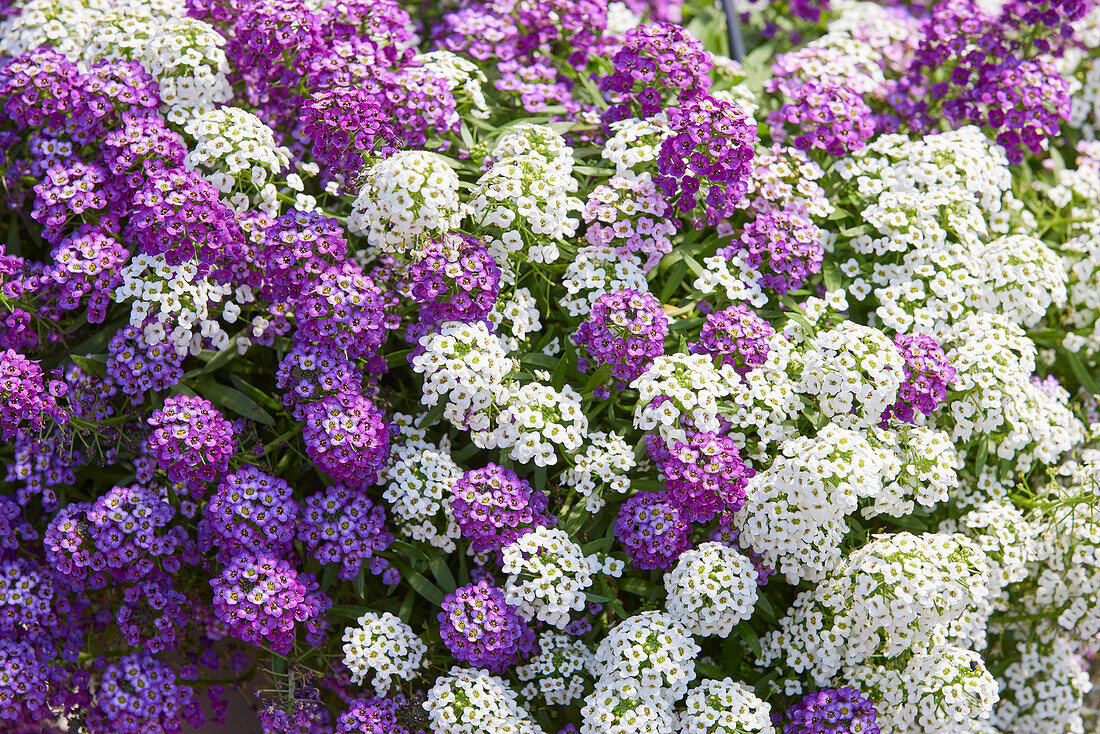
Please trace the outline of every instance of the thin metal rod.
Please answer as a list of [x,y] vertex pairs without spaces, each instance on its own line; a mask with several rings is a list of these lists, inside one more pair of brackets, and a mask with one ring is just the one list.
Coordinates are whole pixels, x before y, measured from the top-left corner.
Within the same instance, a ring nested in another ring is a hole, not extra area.
[[745,54],[745,48],[740,25],[739,14],[735,7],[735,0],[721,0],[722,6],[726,21],[730,58],[739,62],[743,62]]

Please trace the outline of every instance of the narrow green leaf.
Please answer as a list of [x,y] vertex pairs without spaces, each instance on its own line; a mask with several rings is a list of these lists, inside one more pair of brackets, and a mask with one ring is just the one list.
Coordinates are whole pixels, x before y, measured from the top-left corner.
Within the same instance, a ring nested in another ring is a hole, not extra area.
[[267,426],[274,426],[274,418],[255,400],[236,389],[208,380],[193,384],[195,391],[215,404],[225,408],[243,417],[250,419]]
[[436,581],[442,588],[443,591],[448,593],[452,592],[457,588],[457,584],[453,575],[441,555],[437,554],[432,554],[428,559],[429,566]]
[[758,634],[748,623],[742,622],[737,627],[738,632],[742,639],[758,659],[762,654],[762,649]]
[[368,608],[363,606],[351,605],[334,605],[329,611],[330,614],[352,620],[357,620],[365,613],[372,611]]
[[71,355],[71,361],[87,373],[91,375],[106,376],[107,372],[105,363],[90,357],[75,355]]
[[421,596],[437,606],[441,604],[446,596],[444,592],[442,591],[430,581],[407,565],[399,561],[393,561],[393,564],[398,568],[404,581]]
[[265,406],[270,410],[278,412],[284,407],[280,401],[252,385],[236,374],[232,374],[231,379],[238,390],[254,400]]

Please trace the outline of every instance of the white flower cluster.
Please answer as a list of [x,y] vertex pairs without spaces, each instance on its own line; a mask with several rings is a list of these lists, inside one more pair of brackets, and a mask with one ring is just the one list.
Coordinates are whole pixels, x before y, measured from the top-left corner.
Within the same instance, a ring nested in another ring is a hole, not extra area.
[[631,179],[614,175],[607,183],[594,188],[585,203],[582,216],[588,226],[585,233],[585,241],[592,246],[616,246],[620,254],[627,252],[642,252],[647,258],[642,270],[649,272],[672,248],[671,236],[676,232],[673,222],[664,216],[667,204],[663,195],[651,179]]
[[601,295],[625,289],[632,289],[645,294],[650,291],[639,258],[633,254],[621,255],[613,248],[606,246],[587,246],[579,249],[575,258],[566,268],[562,283],[569,294],[562,300],[562,305],[571,316],[587,316],[592,306]]
[[97,17],[91,30],[86,45],[83,49],[82,58],[85,63],[90,65],[107,60],[141,61],[149,39],[154,35],[164,18],[155,14],[147,7],[140,7],[131,5],[114,9]]
[[852,552],[846,561],[813,589],[801,593],[777,630],[770,631],[762,640],[761,664],[781,662],[791,670],[809,674],[818,685],[827,685],[844,668],[858,665],[877,657],[892,659],[927,650],[930,640],[948,641],[949,625],[967,610],[977,610],[988,593],[989,566],[984,554],[972,541],[961,535],[899,533],[895,535],[876,536],[870,543]]
[[450,734],[544,734],[528,713],[518,702],[517,695],[502,679],[483,670],[456,667],[436,679],[423,705],[430,718],[432,731]]
[[688,693],[685,703],[685,710],[680,714],[679,731],[683,734],[774,734],[775,730],[771,722],[771,706],[760,698],[744,684],[728,679],[721,680],[707,679]]
[[668,595],[665,605],[668,614],[694,635],[727,637],[735,625],[751,616],[758,597],[757,572],[752,561],[745,555],[719,542],[707,542],[683,553],[670,573],[665,575],[664,584]]
[[695,660],[701,650],[685,628],[663,611],[644,611],[626,619],[611,629],[598,645],[595,655],[594,671],[601,681],[618,678],[636,681],[644,695],[673,704],[687,694],[687,686],[695,677]]
[[873,95],[879,93],[885,82],[880,55],[871,45],[842,32],[831,32],[821,36],[795,50],[782,55],[779,60],[782,66],[798,69],[792,76],[781,79],[775,78],[768,80],[768,87],[777,89],[785,95],[791,85],[796,86],[811,81],[829,81],[841,84],[860,95]]
[[458,110],[462,114],[467,114],[476,119],[487,119],[489,115],[488,105],[482,87],[487,81],[486,76],[476,64],[467,59],[445,50],[438,50],[431,52],[417,55],[414,60],[430,73],[445,80],[456,101]]
[[860,498],[873,498],[881,493],[890,469],[896,468],[896,460],[892,453],[872,445],[864,435],[828,423],[814,437],[798,436],[782,443],[779,455],[768,469],[755,475],[746,486],[746,505],[733,517],[740,534],[739,543],[762,555],[767,564],[785,575],[791,584],[804,580],[820,581],[841,559],[841,544],[848,531],[846,517],[856,511]]
[[693,283],[693,287],[705,294],[720,293],[733,302],[744,302],[758,308],[765,306],[769,298],[760,285],[762,274],[758,269],[749,263],[747,251],[742,250],[732,254],[729,258],[718,255],[707,257],[703,260],[704,269]]
[[1065,267],[1058,255],[1039,239],[1029,235],[1016,234],[1002,237],[976,249],[974,256],[981,267],[980,278],[983,286],[977,295],[974,310],[1001,314],[1025,328],[1036,326],[1051,306],[1063,307],[1067,299],[1066,283],[1068,278]]
[[894,404],[903,378],[903,359],[891,340],[881,330],[844,320],[836,326],[813,337],[801,359],[801,378],[798,384],[799,391],[814,398],[824,414],[841,427],[857,430],[879,424],[885,410]]
[[348,227],[351,232],[366,236],[369,243],[385,252],[411,253],[415,258],[418,242],[424,238],[441,236],[457,228],[463,216],[458,195],[459,181],[456,173],[442,157],[432,152],[413,150],[397,152],[378,162],[369,169],[348,218]]
[[505,587],[507,601],[518,608],[519,613],[528,621],[536,619],[563,630],[569,623],[571,612],[584,610],[586,602],[585,590],[593,584],[593,575],[600,571],[602,565],[595,555],[585,555],[579,545],[572,541],[567,533],[560,529],[540,526],[502,549],[502,571],[508,575]]
[[620,494],[626,494],[630,488],[630,480],[626,475],[636,464],[633,450],[618,433],[592,432],[586,436],[583,448],[574,457],[574,466],[562,473],[561,480],[563,485],[573,487],[585,500],[585,509],[593,513],[598,512],[605,504],[601,491],[605,486]]
[[1003,734],[1084,734],[1085,730],[1082,718],[1083,698],[1092,688],[1089,675],[1079,655],[1079,647],[1073,640],[1047,632],[1039,640],[1018,642],[1015,649],[1020,657],[1012,662],[1001,676],[1003,686],[999,701],[993,713],[992,721]]
[[758,148],[755,152],[752,169],[748,183],[747,197],[749,204],[755,211],[762,212],[778,209],[804,209],[811,217],[828,217],[835,209],[818,181],[825,176],[824,170],[803,151],[796,148],[776,144],[768,148]]
[[764,463],[771,460],[771,446],[800,434],[796,422],[801,416],[806,406],[797,389],[797,382],[788,374],[792,353],[791,344],[785,333],[777,332],[769,341],[768,361],[742,376],[738,383],[734,385],[730,396],[723,400],[723,409],[732,411],[723,416],[733,424],[728,435],[745,447],[749,456]]
[[717,431],[720,426],[718,401],[731,393],[740,380],[737,374],[728,364],[717,367],[708,355],[678,353],[656,357],[646,371],[630,385],[640,393],[634,411],[634,427],[646,431],[657,430],[666,445],[672,446],[677,442],[687,442],[682,417],[690,417],[697,431]]
[[521,665],[516,666],[515,673],[519,680],[525,683],[519,694],[528,700],[541,699],[550,705],[570,705],[583,698],[586,685],[589,681],[594,655],[583,641],[555,631],[545,631],[538,638],[538,652]]
[[872,663],[859,665],[845,671],[844,679],[870,697],[875,704],[880,730],[893,734],[972,734],[975,725],[988,718],[998,696],[998,686],[978,653],[953,645],[941,645],[911,656],[902,667],[889,667]]
[[230,100],[233,93],[228,79],[229,65],[224,51],[225,39],[208,24],[190,17],[167,19],[147,43],[142,63],[157,82],[163,109],[169,121],[178,124],[183,124],[192,116],[207,112]]
[[[1003,596],[1008,585],[1022,581],[1028,577],[1027,563],[1034,557],[1035,538],[1039,530],[1026,519],[1021,511],[1006,501],[998,500],[988,500],[982,502],[957,520],[946,520],[940,527],[940,532],[958,532],[970,538],[986,555],[990,568],[990,587],[991,603]],[[974,645],[979,649],[984,646]]]
[[278,213],[277,192],[273,180],[290,166],[289,151],[276,143],[273,131],[255,115],[239,108],[228,106],[193,116],[183,128],[192,141],[184,164],[190,169],[198,169],[212,186],[225,196],[236,211],[243,212],[254,204],[273,217]]
[[392,447],[390,465],[380,473],[380,482],[387,484],[382,495],[388,504],[388,513],[395,531],[411,540],[426,543],[447,553],[456,551],[456,541],[460,536],[460,530],[453,516],[449,502],[445,501],[450,489],[461,476],[462,471],[445,448],[411,436]]
[[1084,440],[1084,427],[1068,408],[1069,394],[1060,388],[1053,390],[1045,383],[1037,383],[1031,378],[1035,368],[1036,348],[1019,326],[998,315],[978,314],[966,318],[955,327],[947,358],[957,371],[953,397],[947,410],[940,411],[939,424],[950,433],[956,444],[964,448],[968,442],[989,443],[988,454],[1006,461],[1014,461],[1016,471],[1026,471],[1037,462],[1055,464],[1063,454]]
[[887,515],[900,518],[912,514],[916,503],[928,509],[948,499],[951,493],[959,487],[959,480],[956,470],[957,458],[954,445],[946,433],[929,427],[895,423],[887,430],[873,429],[867,436],[875,446],[892,449],[897,462],[895,466],[886,470],[887,479],[881,492],[874,497],[872,503],[861,510],[864,517]]
[[527,287],[521,287],[514,290],[510,296],[500,296],[488,318],[497,327],[496,331],[508,351],[513,352],[519,351],[526,342],[528,335],[541,331],[540,313],[537,302]]
[[858,0],[842,0],[832,4],[827,28],[830,33],[846,33],[867,43],[882,55],[882,62],[893,72],[902,72],[907,69],[919,38],[919,20],[909,13],[900,11],[896,8]]
[[595,691],[587,697],[581,710],[582,722],[579,734],[665,734],[676,731],[677,719],[675,709],[669,701],[646,687],[642,682],[636,679],[610,674],[599,679],[595,685]]
[[662,112],[645,120],[630,118],[611,123],[610,127],[613,133],[602,149],[602,157],[612,162],[616,166],[615,175],[628,179],[651,179],[651,174],[657,170],[657,158],[661,144],[670,133],[666,116]]
[[437,332],[421,336],[420,343],[425,352],[414,357],[412,365],[414,371],[424,376],[422,403],[431,408],[443,400],[445,418],[458,428],[479,431],[489,431],[492,413],[508,400],[509,394],[505,379],[516,367],[516,363],[507,354],[499,339],[489,331],[484,323],[445,322]]
[[560,135],[548,127],[524,124],[502,137],[494,153],[494,163],[479,179],[469,202],[470,215],[507,281],[514,280],[512,259],[545,264],[556,262],[559,256],[558,242],[575,236],[579,220],[569,214],[581,208],[581,202],[571,195],[579,187],[571,172],[574,164],[572,152]]
[[45,44],[75,61],[80,58],[83,50],[91,37],[96,24],[104,14],[111,10],[112,3],[107,0],[31,0],[21,4],[18,12],[7,17],[0,25],[0,56],[15,57]]
[[367,612],[357,619],[357,626],[345,628],[343,639],[344,664],[348,667],[353,683],[362,684],[369,671],[373,670],[375,674],[372,683],[378,696],[384,696],[390,691],[391,679],[395,676],[406,681],[412,679],[420,668],[428,646],[400,618],[388,612],[381,613]]
[[1079,47],[1075,44],[1067,48],[1060,65],[1064,77],[1071,82],[1071,99],[1072,107],[1068,123],[1072,126],[1080,129],[1084,138],[1094,139],[1097,128],[1100,124],[1100,64],[1088,51],[1100,47],[1100,7],[1092,6],[1084,15],[1072,24]]
[[150,346],[169,340],[178,354],[198,354],[205,345],[219,351],[229,345],[229,337],[218,320],[214,307],[224,301],[221,315],[227,323],[233,323],[240,312],[237,302],[246,303],[253,299],[247,286],[240,286],[235,293],[236,302],[228,299],[235,292],[229,287],[198,276],[196,265],[192,262],[169,266],[162,256],[138,253],[119,272],[122,282],[113,293],[113,301],[120,303],[131,300],[130,325],[143,330],[145,339]]
[[587,433],[588,420],[581,408],[581,396],[570,385],[563,385],[561,390],[537,383],[528,383],[516,389],[512,389],[501,406],[496,426],[492,431],[472,433],[471,440],[481,448],[510,448],[509,456],[520,463],[532,461],[538,466],[550,466],[558,462],[559,454],[570,455],[580,449]]

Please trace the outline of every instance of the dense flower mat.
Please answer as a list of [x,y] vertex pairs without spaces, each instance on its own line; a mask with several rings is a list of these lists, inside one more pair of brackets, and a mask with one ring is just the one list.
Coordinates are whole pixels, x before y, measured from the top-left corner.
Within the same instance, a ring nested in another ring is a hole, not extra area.
[[882,5],[852,0],[743,0],[737,9],[750,53],[742,65],[727,57],[726,21],[717,4],[655,0],[149,0],[0,1],[0,321],[0,733],[158,734],[222,722],[230,698],[247,700],[265,734],[1079,734],[1093,730],[1089,669],[1100,627],[1100,173],[1100,9],[1090,0],[953,0]]

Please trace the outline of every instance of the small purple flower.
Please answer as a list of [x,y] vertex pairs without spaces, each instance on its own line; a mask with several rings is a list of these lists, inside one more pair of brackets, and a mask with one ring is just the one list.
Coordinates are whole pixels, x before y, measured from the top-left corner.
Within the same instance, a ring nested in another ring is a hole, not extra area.
[[780,109],[771,113],[768,120],[773,139],[777,142],[784,142],[790,132],[792,146],[804,151],[819,149],[838,157],[863,148],[875,133],[874,116],[871,109],[856,92],[841,84],[824,81],[808,81],[789,86],[785,101]]
[[742,460],[737,442],[730,437],[711,432],[700,432],[689,428],[686,442],[676,442],[660,460],[655,457],[665,478],[667,490],[666,499],[677,507],[686,521],[706,523],[719,513],[734,513],[744,505],[746,481],[756,472]]
[[949,384],[954,383],[957,372],[936,340],[930,336],[898,334],[893,342],[904,360],[903,369],[903,380],[898,392],[898,401],[883,415],[884,421],[892,416],[904,422],[912,422],[916,409],[928,417],[946,398]]
[[295,536],[300,509],[293,497],[293,491],[284,479],[267,475],[251,465],[245,465],[239,470],[225,476],[203,509],[204,520],[200,528],[216,551],[218,560],[224,562],[236,555],[245,552],[274,557],[284,557],[289,550]]
[[331,344],[322,343],[314,344],[296,343],[280,363],[276,376],[276,386],[284,390],[283,403],[289,409],[294,420],[305,420],[307,408],[310,404],[345,393],[359,394],[364,376],[356,365]]
[[739,242],[719,250],[719,254],[728,258],[738,252],[743,252],[746,265],[762,273],[759,280],[761,287],[782,295],[799,288],[813,275],[820,271],[824,260],[823,231],[800,209],[775,209],[758,214],[755,220],[745,226]]
[[614,525],[614,533],[638,568],[645,570],[662,568],[667,570],[691,544],[689,540],[690,526],[677,507],[663,493],[641,492],[630,498],[621,506]]
[[54,396],[48,390],[39,364],[10,349],[0,351],[0,440],[9,441],[21,428],[36,431],[42,427],[45,417],[60,417]]
[[553,519],[545,512],[549,499],[512,471],[491,462],[485,468],[466,471],[451,489],[450,505],[463,537],[471,541],[471,548],[476,552],[501,549],[535,527],[551,525]]
[[342,229],[334,219],[316,212],[291,211],[281,216],[264,232],[258,260],[263,269],[264,291],[272,300],[295,301],[312,291],[328,268],[340,265],[349,256],[349,247]]
[[519,657],[531,654],[536,647],[536,637],[516,608],[506,601],[504,591],[484,581],[464,586],[447,595],[441,606],[442,610],[438,616],[443,641],[454,658],[497,673],[502,673],[517,662]]
[[708,314],[700,331],[699,340],[690,346],[690,352],[698,354],[708,354],[717,358],[722,365],[730,365],[742,375],[766,363],[769,350],[768,340],[776,333],[769,323],[743,304],[735,304],[722,310]]
[[395,699],[372,698],[353,699],[348,706],[338,717],[336,723],[336,734],[410,734],[407,730],[399,724],[397,719],[398,703]]
[[142,580],[126,588],[115,618],[116,622],[128,645],[142,648],[152,653],[175,649],[179,644],[182,631],[188,626],[190,606],[188,598],[173,587],[171,575],[163,574]]
[[295,315],[299,330],[297,337],[300,341],[330,344],[347,353],[349,358],[370,358],[386,339],[385,316],[385,294],[356,264],[346,261],[337,266],[326,267],[314,284],[295,305]]
[[877,712],[872,701],[855,688],[845,687],[834,689],[826,689],[803,696],[800,701],[786,711],[783,734],[837,734],[841,732],[858,732],[862,734],[878,734],[880,730],[877,724]]
[[178,732],[182,730],[181,720],[186,720],[194,726],[200,726],[204,718],[198,701],[191,687],[179,683],[176,673],[169,664],[160,661],[145,652],[129,654],[106,666],[96,693],[96,703],[87,720],[88,729],[94,734],[141,734]]
[[108,346],[107,373],[115,381],[122,393],[128,396],[134,405],[144,404],[146,391],[163,391],[179,383],[183,376],[182,364],[185,356],[178,354],[166,339],[152,346],[146,340],[144,332],[130,325],[126,325],[113,336]]
[[335,480],[352,488],[361,489],[376,483],[379,471],[387,466],[389,459],[391,430],[382,412],[367,398],[357,393],[341,393],[307,404],[305,411],[305,422],[302,435],[307,453],[319,470],[327,474]]

